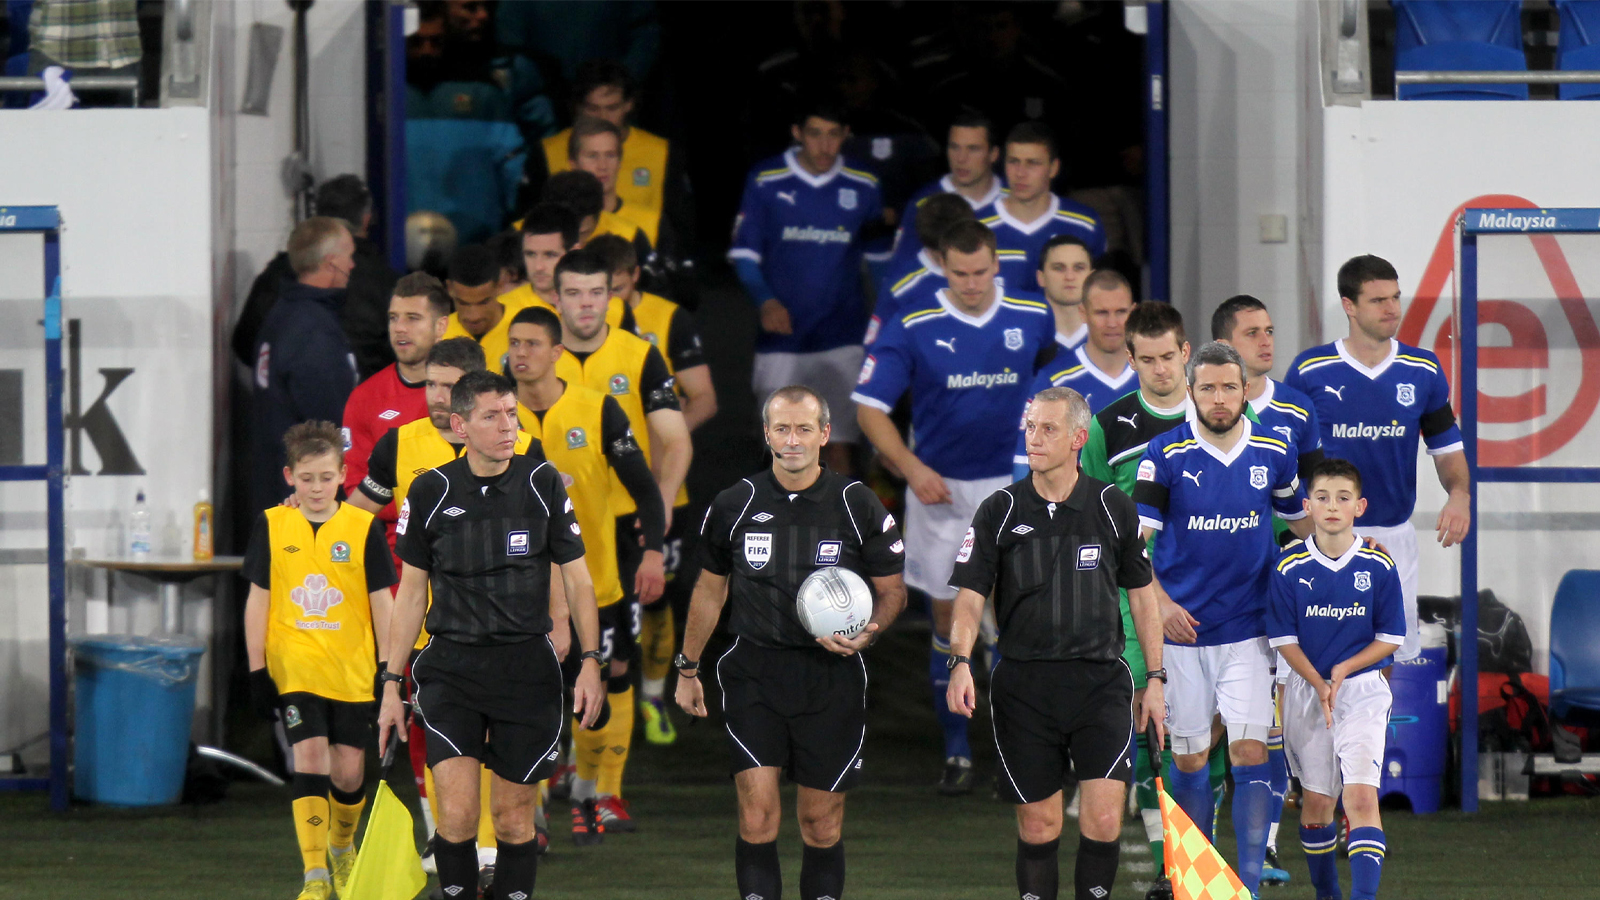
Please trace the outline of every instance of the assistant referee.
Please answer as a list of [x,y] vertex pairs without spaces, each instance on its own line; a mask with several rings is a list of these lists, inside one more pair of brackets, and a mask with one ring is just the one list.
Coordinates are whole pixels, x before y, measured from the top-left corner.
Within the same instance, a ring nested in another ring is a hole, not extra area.
[[[841,836],[845,793],[859,777],[864,742],[867,674],[860,652],[870,646],[902,611],[906,596],[902,576],[904,549],[900,531],[875,494],[861,482],[823,468],[818,459],[831,434],[828,402],[807,386],[788,386],[772,392],[763,407],[763,433],[774,458],[771,470],[747,477],[716,496],[702,523],[700,541],[703,568],[692,597],[683,648],[673,663],[679,672],[676,701],[691,716],[707,716],[699,657],[731,596],[729,629],[738,639],[716,664],[739,806],[739,835],[734,856],[739,897],[745,900],[776,900],[783,890],[776,840],[781,816],[779,770],[798,785],[797,808],[804,848],[800,878],[801,898],[842,897],[846,864]],[[844,566],[867,579],[877,594],[871,621],[855,638],[815,638],[800,624],[795,597],[805,578],[825,566]]]
[[579,526],[559,473],[549,462],[516,453],[518,430],[514,385],[501,375],[482,371],[464,374],[451,390],[451,428],[466,444],[466,454],[415,479],[398,516],[396,550],[404,566],[388,641],[390,653],[378,723],[380,754],[393,727],[405,740],[405,717],[399,688],[404,665],[426,615],[431,638],[412,666],[436,790],[437,838],[435,849],[440,886],[446,897],[477,896],[478,872],[475,838],[479,816],[479,766],[492,770],[491,807],[499,849],[495,887],[499,897],[531,896],[536,874],[534,807],[539,782],[554,771],[564,718],[562,677],[557,652],[549,637],[553,622],[567,618],[566,603],[551,604],[552,563],[558,566],[583,653],[574,706],[586,726],[596,718],[604,696],[600,681],[597,609]]
[[1075,878],[1077,900],[1104,900],[1115,882],[1124,798],[1132,771],[1135,687],[1131,671],[1121,657],[1124,646],[1119,588],[1126,589],[1150,679],[1136,716],[1141,730],[1152,717],[1160,730],[1164,710],[1161,626],[1151,585],[1151,567],[1132,500],[1112,485],[1079,473],[1078,455],[1086,440],[1090,411],[1084,398],[1071,388],[1055,387],[1036,393],[1023,420],[1031,475],[990,495],[980,506],[960,548],[950,584],[959,589],[953,612],[951,674],[947,700],[952,711],[970,717],[976,704],[970,659],[987,595],[994,591],[1001,660],[991,675],[991,713],[1002,770],[1000,793],[1017,805],[1018,833],[1016,876],[1020,896],[1054,900],[1058,892],[1058,850],[1063,817],[1062,790],[1069,758],[1081,781],[1080,840]]

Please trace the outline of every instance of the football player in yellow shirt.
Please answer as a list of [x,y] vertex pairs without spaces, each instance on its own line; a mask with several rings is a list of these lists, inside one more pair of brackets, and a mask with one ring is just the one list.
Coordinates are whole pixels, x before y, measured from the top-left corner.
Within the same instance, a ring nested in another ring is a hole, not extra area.
[[396,576],[382,523],[370,512],[336,499],[345,475],[340,427],[328,422],[305,422],[290,428],[284,438],[288,464],[283,471],[298,503],[266,509],[257,519],[242,568],[251,585],[244,616],[252,702],[264,718],[281,717],[293,754],[292,808],[304,869],[304,886],[299,900],[326,900],[335,889],[342,894],[355,862],[354,833],[364,805],[363,762],[375,718],[375,678],[379,668],[377,635],[387,633]]

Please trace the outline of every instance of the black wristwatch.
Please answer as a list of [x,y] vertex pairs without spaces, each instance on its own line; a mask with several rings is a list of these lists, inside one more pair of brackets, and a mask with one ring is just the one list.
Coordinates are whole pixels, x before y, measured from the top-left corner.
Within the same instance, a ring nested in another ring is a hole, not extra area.
[[380,669],[378,677],[381,682],[392,682],[403,685],[405,681],[405,676],[385,669]]
[[951,654],[948,658],[946,663],[947,671],[953,671],[955,667],[962,664],[967,664],[970,668],[971,661],[970,657],[966,656]]
[[698,677],[698,670],[700,663],[696,660],[690,660],[681,652],[676,655],[672,661],[672,667],[677,670],[682,677],[687,677],[691,678]]
[[589,659],[593,659],[599,666],[604,666],[605,662],[604,656],[601,651],[597,649],[583,652],[579,655],[580,665],[582,660]]
[[1146,675],[1147,681],[1159,679],[1165,685],[1168,681],[1168,675],[1167,671],[1164,667],[1153,670],[1149,670]]

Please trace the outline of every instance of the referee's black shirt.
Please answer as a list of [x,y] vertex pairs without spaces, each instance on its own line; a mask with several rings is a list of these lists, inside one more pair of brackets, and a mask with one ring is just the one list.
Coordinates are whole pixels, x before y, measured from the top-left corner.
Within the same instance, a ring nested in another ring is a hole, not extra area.
[[550,631],[549,600],[551,562],[565,564],[584,556],[584,547],[571,503],[556,468],[546,461],[518,453],[503,474],[486,479],[472,474],[465,456],[423,474],[414,481],[397,519],[396,553],[403,562],[428,571],[432,597],[425,625],[430,633],[466,644],[500,644],[524,641]]
[[702,567],[729,580],[730,632],[757,645],[774,648],[817,647],[815,639],[802,625],[796,611],[796,593],[806,577],[823,566],[840,565],[868,579],[901,573],[904,562],[904,546],[898,526],[874,493],[862,483],[824,469],[814,485],[794,493],[780,485],[771,470],[744,479],[719,494],[708,509],[701,528]]
[[1031,475],[991,495],[979,507],[958,554],[950,585],[987,596],[994,589],[1001,657],[1021,661],[1082,659],[1107,662],[1119,658],[1125,649],[1119,588],[1139,588],[1151,584],[1152,574],[1134,503],[1114,485],[1080,474],[1074,490],[1063,503],[1046,502],[1033,486]]

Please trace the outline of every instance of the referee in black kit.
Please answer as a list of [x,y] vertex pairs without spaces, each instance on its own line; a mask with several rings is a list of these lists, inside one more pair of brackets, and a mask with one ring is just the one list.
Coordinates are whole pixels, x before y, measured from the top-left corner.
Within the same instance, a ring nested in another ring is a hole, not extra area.
[[1062,824],[1062,792],[1069,756],[1082,784],[1075,895],[1078,900],[1102,900],[1110,894],[1118,865],[1121,819],[1133,764],[1135,684],[1125,661],[1118,587],[1126,589],[1151,679],[1136,716],[1140,730],[1152,716],[1160,730],[1164,712],[1161,626],[1151,585],[1152,571],[1133,502],[1116,487],[1080,473],[1077,457],[1086,440],[1090,411],[1082,395],[1059,386],[1036,394],[1024,419],[1030,476],[992,494],[980,506],[961,546],[950,584],[958,588],[951,634],[951,676],[947,699],[952,711],[971,717],[976,700],[969,660],[987,595],[994,590],[1001,660],[990,679],[991,712],[1002,769],[1000,792],[1018,806],[1017,884],[1020,897],[1054,900],[1059,892],[1057,855]]
[[[798,817],[804,848],[799,889],[804,900],[842,897],[846,869],[841,835],[845,792],[858,779],[865,735],[866,667],[859,652],[870,646],[902,611],[906,596],[902,576],[904,548],[898,527],[874,493],[862,483],[822,468],[818,455],[830,436],[830,416],[827,402],[808,387],[792,386],[773,391],[762,408],[764,436],[774,458],[771,469],[744,479],[717,495],[701,525],[702,570],[693,593],[682,651],[673,662],[680,675],[675,699],[688,714],[707,716],[699,658],[728,598],[732,598],[729,627],[737,640],[716,664],[740,812],[735,864],[739,897],[745,900],[776,900],[782,885],[776,842],[780,818],[779,769],[797,784]],[[864,577],[877,595],[870,623],[854,639],[814,638],[801,624],[796,611],[796,594],[807,575],[827,565],[840,565]]]
[[[513,383],[500,375],[483,371],[464,374],[451,391],[451,427],[467,446],[464,456],[416,478],[398,516],[396,552],[404,564],[387,645],[390,651],[378,724],[380,754],[393,727],[403,741],[406,733],[399,683],[426,612],[430,640],[412,665],[435,785],[437,869],[445,897],[477,897],[478,871],[475,841],[480,812],[479,763],[492,770],[491,805],[498,845],[496,892],[501,897],[531,896],[535,881],[534,803],[539,782],[554,771],[565,714],[560,663],[548,633],[571,613],[583,650],[573,709],[587,726],[598,715],[604,696],[600,679],[597,608],[578,523],[556,468],[542,458],[515,454],[518,424]],[[559,566],[565,599],[552,604],[552,564]]]

